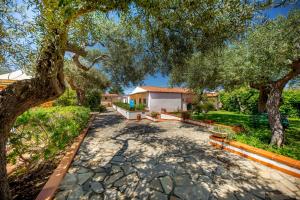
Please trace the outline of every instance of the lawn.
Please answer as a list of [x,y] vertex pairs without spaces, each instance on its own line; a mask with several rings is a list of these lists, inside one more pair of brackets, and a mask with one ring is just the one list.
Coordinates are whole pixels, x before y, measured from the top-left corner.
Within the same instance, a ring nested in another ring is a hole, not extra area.
[[249,145],[267,150],[276,153],[290,157],[295,159],[300,160],[300,118],[289,118],[289,126],[286,130],[286,136],[284,145],[281,149],[275,146],[270,146],[269,142],[271,138],[271,132],[268,126],[267,121],[263,121],[258,128],[254,128],[252,121],[252,116],[243,114],[225,111],[212,111],[206,114],[194,115],[192,119],[206,119],[213,120],[221,124],[229,125],[233,125],[242,124],[246,128],[246,132],[234,135],[233,139],[240,142],[245,143]]

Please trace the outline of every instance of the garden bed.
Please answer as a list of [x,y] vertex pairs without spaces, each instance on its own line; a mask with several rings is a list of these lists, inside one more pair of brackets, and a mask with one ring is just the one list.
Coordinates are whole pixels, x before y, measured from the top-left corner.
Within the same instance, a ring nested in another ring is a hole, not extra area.
[[126,109],[122,107],[120,107],[115,104],[113,104],[113,108],[119,113],[127,119],[133,120],[134,119],[135,121],[138,117],[139,114],[141,117],[141,119],[145,119],[146,117],[149,113],[149,111],[145,110],[132,110]]
[[286,130],[285,144],[280,148],[274,146],[270,146],[269,143],[272,135],[267,123],[267,121],[265,121],[260,124],[255,128],[253,127],[252,120],[252,116],[250,115],[243,114],[225,111],[212,111],[200,116],[196,116],[193,118],[200,120],[206,120],[204,119],[212,120],[219,124],[225,124],[223,125],[233,126],[239,124],[243,125],[246,129],[246,131],[242,133],[233,135],[231,139],[245,144],[281,155],[290,157],[297,160],[300,160],[300,119],[294,118],[289,118],[289,126]]
[[[29,199],[34,199],[59,163],[65,152],[70,146],[81,131],[86,126],[89,119],[89,109],[82,107],[72,106],[70,107],[35,108],[23,114],[16,120],[15,129],[10,138],[8,156],[8,160],[17,167],[9,176],[9,182],[13,195],[13,199],[20,199],[24,200]],[[31,155],[31,157],[26,156],[27,162],[21,161],[25,155]]]
[[296,177],[300,178],[300,161],[287,157],[273,153],[257,148],[238,142],[221,138],[212,135],[211,137],[210,135],[210,144],[217,147],[228,151],[239,155],[244,157],[255,161],[272,168],[283,172]]

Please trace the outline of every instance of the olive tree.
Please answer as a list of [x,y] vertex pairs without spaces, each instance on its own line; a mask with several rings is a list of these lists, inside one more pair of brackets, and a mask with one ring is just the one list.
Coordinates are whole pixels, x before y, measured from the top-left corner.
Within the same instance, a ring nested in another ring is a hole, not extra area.
[[105,75],[97,68],[92,68],[87,71],[77,67],[73,62],[67,61],[66,62],[64,68],[64,72],[66,81],[71,88],[72,89],[76,91],[77,99],[77,104],[80,105],[85,105],[86,103],[86,92],[90,90],[94,90],[103,91],[110,85],[110,83]]
[[282,146],[284,139],[284,131],[281,122],[281,118],[279,110],[283,90],[289,81],[297,78],[300,74],[300,10],[296,10],[289,13],[287,17],[280,16],[275,20],[268,21],[261,25],[257,26],[250,31],[248,33],[245,40],[233,44],[228,48],[225,51],[221,61],[223,69],[223,80],[226,82],[245,83],[253,87],[266,92],[266,109],[269,117],[269,121],[272,132],[271,144],[279,146]]
[[[68,33],[70,26],[76,19],[85,14],[98,10],[98,11],[107,12],[114,10],[126,10],[130,1],[114,1],[106,0],[102,1],[92,0],[87,1],[77,0],[72,1],[66,0],[54,1],[56,0],[46,0],[42,1],[28,1],[28,3],[34,6],[37,11],[36,23],[39,28],[41,41],[36,56],[36,60],[33,67],[35,72],[34,78],[27,80],[18,81],[10,85],[4,90],[0,92],[0,199],[6,200],[11,198],[7,179],[6,166],[6,144],[10,131],[15,120],[18,116],[30,108],[38,105],[44,102],[55,99],[63,93],[65,89],[64,75],[63,71],[64,61],[64,55],[68,48]],[[5,6],[9,6],[9,2],[5,0]]]

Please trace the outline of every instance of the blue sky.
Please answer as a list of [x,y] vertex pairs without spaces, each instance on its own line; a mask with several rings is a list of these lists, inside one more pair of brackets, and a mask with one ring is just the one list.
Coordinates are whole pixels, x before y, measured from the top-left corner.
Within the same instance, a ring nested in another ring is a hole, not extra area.
[[[269,9],[263,12],[266,16],[267,17],[272,19],[278,17],[276,16],[282,15],[286,16],[291,9],[296,8],[300,8],[300,1],[298,0],[295,4],[284,7],[275,8]],[[159,73],[158,73],[154,76],[147,76],[145,80],[143,85],[156,86],[164,87],[168,87],[169,85],[169,79],[167,76],[163,76]],[[135,87],[129,87],[124,89],[125,93],[126,94],[130,93]]]

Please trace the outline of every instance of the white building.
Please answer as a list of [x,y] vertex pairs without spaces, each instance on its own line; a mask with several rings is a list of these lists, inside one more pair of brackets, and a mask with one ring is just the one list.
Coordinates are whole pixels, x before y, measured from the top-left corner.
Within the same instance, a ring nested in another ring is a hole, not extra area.
[[192,92],[185,88],[168,88],[149,86],[139,86],[141,87],[136,87],[133,91],[129,96],[129,98],[134,100],[136,105],[137,104],[144,104],[146,105],[148,110],[157,112],[161,112],[163,110],[168,112],[185,111],[189,109],[191,109],[191,105],[193,97],[194,96]]

